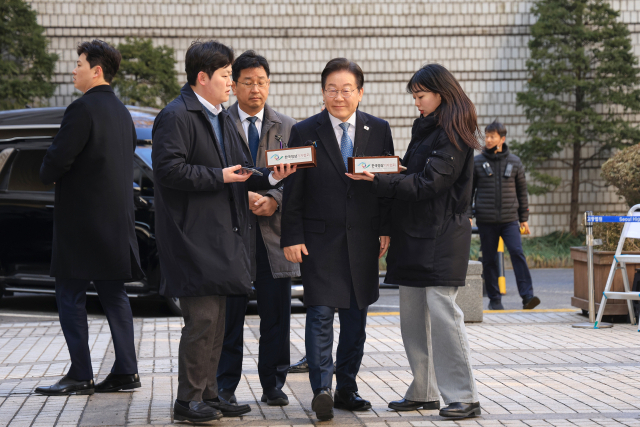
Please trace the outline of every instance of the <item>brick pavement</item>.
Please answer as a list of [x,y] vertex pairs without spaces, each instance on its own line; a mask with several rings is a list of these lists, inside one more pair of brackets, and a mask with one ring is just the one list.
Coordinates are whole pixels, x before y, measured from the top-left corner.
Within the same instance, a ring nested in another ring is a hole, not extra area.
[[[252,404],[252,412],[240,419],[224,419],[209,425],[278,426],[346,425],[378,427],[443,426],[640,426],[640,336],[634,326],[618,325],[611,329],[597,331],[571,328],[572,323],[585,320],[576,313],[558,312],[485,314],[485,323],[468,325],[474,367],[483,413],[482,417],[456,422],[441,419],[435,411],[395,412],[387,410],[387,402],[401,397],[412,379],[403,349],[397,315],[370,315],[368,319],[368,337],[359,377],[360,395],[372,401],[372,411],[356,413],[338,410],[333,422],[318,423],[310,407],[312,395],[306,374],[289,375],[285,389],[292,403],[285,407],[270,407],[258,402],[261,392],[257,371],[258,317],[249,315],[245,327],[244,376],[236,394],[240,402]],[[83,426],[126,425],[130,426],[171,425],[172,408],[176,386],[178,344],[182,325],[180,318],[154,318],[135,320],[137,343],[143,387],[135,391],[90,396],[46,397],[33,394],[34,387],[55,382],[68,369],[69,357],[58,323],[54,321],[31,323],[0,323],[0,426]],[[94,319],[89,322],[94,369],[100,380],[108,373],[114,357],[107,322],[103,319]],[[292,362],[304,353],[304,315],[294,315],[291,328]]]

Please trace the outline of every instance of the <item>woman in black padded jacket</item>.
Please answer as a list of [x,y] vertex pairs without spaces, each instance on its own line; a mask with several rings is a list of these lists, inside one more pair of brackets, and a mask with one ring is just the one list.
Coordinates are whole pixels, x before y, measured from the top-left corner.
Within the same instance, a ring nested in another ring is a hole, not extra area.
[[421,114],[412,127],[412,138],[403,161],[408,170],[400,174],[386,175],[348,175],[353,179],[373,180],[373,190],[378,196],[394,199],[391,214],[392,222],[391,243],[387,260],[388,268],[385,283],[400,284],[400,310],[402,337],[414,378],[403,400],[389,403],[390,408],[400,411],[439,408],[438,389],[448,407],[440,410],[440,416],[462,418],[481,414],[477,391],[470,363],[469,348],[462,312],[455,301],[459,286],[464,286],[469,257],[471,230],[468,211],[472,190],[474,149],[479,149],[476,109],[451,73],[439,64],[429,64],[417,71],[406,86]]

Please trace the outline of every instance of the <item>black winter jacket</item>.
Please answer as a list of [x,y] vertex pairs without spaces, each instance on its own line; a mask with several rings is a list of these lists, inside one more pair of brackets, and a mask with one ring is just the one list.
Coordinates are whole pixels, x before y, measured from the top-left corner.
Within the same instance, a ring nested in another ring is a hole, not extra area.
[[[509,151],[507,144],[503,144],[502,152],[490,153],[485,150],[474,158],[473,197],[475,201],[475,217],[477,223],[502,224],[515,221],[524,222],[528,221],[529,212],[528,207],[527,187],[524,168],[520,159]],[[489,166],[493,175],[488,174],[484,166],[486,162]],[[506,177],[508,165],[512,165],[510,174]]]
[[394,198],[391,213],[391,242],[387,260],[387,271],[385,283],[414,287],[445,286],[464,286],[468,264],[471,233],[468,210],[471,198],[473,167],[473,151],[456,134],[456,141],[460,149],[453,145],[433,114],[416,119],[413,126],[412,138],[402,163],[408,169],[400,174],[381,175],[377,174],[373,182],[373,189],[379,197]]

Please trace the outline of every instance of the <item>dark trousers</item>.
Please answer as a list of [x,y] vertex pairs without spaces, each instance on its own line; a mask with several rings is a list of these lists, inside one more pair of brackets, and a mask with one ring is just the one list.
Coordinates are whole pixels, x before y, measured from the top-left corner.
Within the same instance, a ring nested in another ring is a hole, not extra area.
[[501,300],[498,283],[498,269],[496,256],[500,237],[502,237],[505,245],[509,252],[515,275],[520,296],[523,298],[533,296],[533,291],[532,280],[522,248],[520,226],[518,221],[502,224],[477,224],[481,242],[482,258],[484,279],[488,296],[491,300]]
[[[367,308],[359,310],[354,291],[352,286],[349,309],[339,309],[340,333],[336,356],[336,390],[349,391],[358,391],[356,379],[362,360],[366,335]],[[311,386],[314,392],[321,388],[332,388],[333,366],[332,352],[333,346],[333,324],[335,311],[335,307],[319,306],[307,306],[305,340],[306,352],[309,368],[309,375]]]
[[178,388],[177,399],[185,401],[202,401],[206,399],[215,399],[218,395],[218,388],[216,378],[216,373],[221,352],[224,333],[226,302],[226,296],[204,296],[202,297],[183,297],[179,298],[185,326],[183,328],[179,348],[179,357]]
[[[67,374],[70,378],[81,381],[93,379],[93,373],[89,345],[89,337],[86,306],[86,292],[90,284],[90,280],[56,278],[56,297],[61,327],[69,350],[71,361],[71,366]],[[134,340],[133,319],[129,299],[126,293],[124,281],[93,281],[110,327],[116,358],[110,373],[119,374],[134,374],[138,372]]]
[[[290,323],[291,301],[291,278],[274,279],[271,270],[266,248],[260,232],[259,227],[256,234],[256,258],[257,270],[254,285],[257,294],[258,312],[260,319],[260,330],[258,368],[259,377],[263,389],[282,388],[285,382],[287,373],[290,363]],[[243,329],[248,301],[248,297],[244,296],[227,297],[225,336],[221,357],[218,369],[218,388],[235,392],[241,378],[243,354]]]

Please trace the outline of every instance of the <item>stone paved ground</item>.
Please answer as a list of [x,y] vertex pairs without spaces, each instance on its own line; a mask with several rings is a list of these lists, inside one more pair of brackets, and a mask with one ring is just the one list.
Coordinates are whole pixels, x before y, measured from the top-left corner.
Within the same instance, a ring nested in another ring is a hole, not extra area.
[[[236,394],[240,402],[251,404],[253,411],[241,419],[223,419],[210,425],[282,426],[345,425],[378,427],[441,426],[640,426],[640,336],[634,326],[618,324],[607,330],[572,329],[571,324],[585,319],[574,312],[485,313],[485,323],[468,325],[475,371],[483,413],[482,417],[456,422],[442,420],[434,410],[398,413],[387,410],[387,403],[402,396],[411,379],[400,336],[399,318],[396,314],[372,313],[368,320],[368,336],[359,381],[361,395],[373,402],[372,411],[358,413],[336,410],[334,422],[318,423],[310,409],[312,395],[306,374],[290,375],[285,390],[292,402],[287,407],[269,407],[259,402],[261,391],[257,374],[257,350],[258,318],[248,316],[245,331],[244,377]],[[33,394],[34,387],[55,382],[68,369],[69,357],[59,325],[56,321],[33,323],[0,323],[0,426],[27,426],[170,425],[176,380],[178,346],[181,324],[179,317],[178,318],[136,319],[136,334],[143,387],[136,391],[94,396],[46,397]],[[94,369],[100,379],[106,375],[113,361],[113,349],[106,320],[97,319],[90,322],[91,341]],[[304,350],[304,315],[294,315],[292,326],[292,360],[297,360]]]

